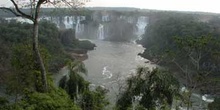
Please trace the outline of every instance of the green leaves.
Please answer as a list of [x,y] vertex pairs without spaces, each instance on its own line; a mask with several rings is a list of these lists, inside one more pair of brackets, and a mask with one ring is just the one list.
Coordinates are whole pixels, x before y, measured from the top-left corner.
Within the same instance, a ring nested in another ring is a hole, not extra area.
[[215,99],[214,102],[209,104],[208,107],[210,110],[218,110],[220,107],[220,98],[219,97]]
[[107,93],[105,89],[99,86],[98,86],[95,91],[87,91],[83,92],[81,102],[80,100],[80,105],[83,110],[101,110],[105,109],[105,108],[109,103],[107,99],[105,97],[106,93]]
[[87,70],[85,69],[85,65],[80,61],[76,61],[74,62],[70,62],[68,66],[68,67],[70,71],[69,75],[63,77],[60,82],[59,86],[64,89],[68,93],[72,100],[73,101],[79,105],[84,110],[102,110],[106,107],[105,106],[109,104],[108,100],[106,100],[105,96],[107,92],[106,89],[98,86],[96,89],[97,90],[91,90],[89,89],[89,85],[90,83],[83,78],[81,73],[87,74]]
[[27,96],[23,101],[19,102],[19,104],[23,109],[38,110],[58,110],[62,109],[66,110],[70,110],[74,109],[75,110],[79,110],[70,99],[66,92],[60,89],[54,89],[56,90],[52,90],[48,93],[38,93],[36,92],[32,93],[28,93]]
[[168,72],[163,70],[155,69],[152,71],[151,72],[148,68],[144,68],[142,67],[137,69],[137,72],[135,76],[131,76],[127,81],[127,87],[118,100],[116,104],[117,107],[121,110],[125,110],[132,105],[132,101],[134,97],[139,96],[141,96],[141,99],[136,101],[140,104],[140,105],[148,109],[152,109],[159,105],[171,105],[174,97],[177,96],[178,96],[179,90],[179,83],[176,78],[174,78],[172,74]]
[[207,51],[208,47],[209,46],[213,43],[214,43],[214,45],[216,40],[211,36],[189,36],[185,37],[174,37],[174,41],[175,43],[178,47],[178,48],[182,50],[182,49],[189,50],[200,51],[204,50],[202,51]]

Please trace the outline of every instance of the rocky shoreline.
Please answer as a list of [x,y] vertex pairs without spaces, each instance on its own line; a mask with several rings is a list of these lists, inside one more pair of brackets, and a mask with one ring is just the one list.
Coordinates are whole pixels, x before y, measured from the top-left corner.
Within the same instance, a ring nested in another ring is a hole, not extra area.
[[75,59],[80,60],[78,61],[83,61],[87,59],[88,59],[88,57],[87,53],[82,53],[84,54],[80,53],[82,54],[71,52],[70,55]]

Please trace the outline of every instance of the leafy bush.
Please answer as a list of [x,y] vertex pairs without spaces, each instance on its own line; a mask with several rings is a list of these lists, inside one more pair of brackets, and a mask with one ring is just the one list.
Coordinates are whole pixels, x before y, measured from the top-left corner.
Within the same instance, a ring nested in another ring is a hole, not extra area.
[[219,110],[220,106],[220,98],[216,98],[213,103],[208,104],[208,106],[209,110]]
[[131,77],[127,79],[127,84],[126,88],[121,94],[118,99],[116,103],[116,106],[118,110],[126,110],[135,104],[140,104],[137,106],[143,109],[143,108],[150,109],[155,109],[155,107],[157,107],[161,109],[166,108],[170,108],[172,104],[174,97],[179,95],[179,83],[175,77],[170,73],[166,71],[155,69],[153,71],[149,71],[148,68],[138,68],[137,71],[137,75],[131,76]]
[[60,89],[54,89],[47,93],[29,92],[26,93],[25,97],[21,98],[23,99],[21,100],[16,103],[9,105],[9,104],[2,107],[3,108],[6,110],[80,110],[80,108],[75,105],[69,97],[67,93],[64,90]]

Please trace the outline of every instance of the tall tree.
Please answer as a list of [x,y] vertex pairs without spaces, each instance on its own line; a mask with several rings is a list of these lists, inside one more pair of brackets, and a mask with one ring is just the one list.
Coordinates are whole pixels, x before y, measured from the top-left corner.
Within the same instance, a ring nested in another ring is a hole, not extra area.
[[[19,17],[25,18],[31,20],[33,24],[33,31],[32,35],[33,41],[32,39],[34,58],[35,56],[35,63],[39,69],[41,73],[41,80],[43,88],[41,92],[47,92],[48,88],[47,80],[46,71],[42,57],[39,50],[38,39],[39,33],[38,29],[39,19],[40,16],[39,16],[41,8],[42,5],[49,6],[69,6],[73,8],[80,6],[87,1],[73,0],[21,0],[23,1],[15,0],[10,0],[14,7],[13,8],[5,7],[0,7],[2,10],[10,12],[16,16]],[[23,12],[25,11],[21,9],[24,8],[31,10],[28,12],[30,13]]]
[[142,106],[143,108],[151,110],[156,108],[157,107],[164,110],[166,108],[172,109],[171,108],[171,106],[173,102],[174,97],[180,95],[178,94],[179,88],[179,83],[175,77],[170,73],[167,71],[156,69],[152,70],[151,72],[148,68],[140,67],[142,68],[138,68],[135,76],[131,76],[127,81],[127,85],[125,89],[121,94],[119,98],[116,103],[116,105],[117,109],[122,110],[127,110],[127,108],[131,107],[134,109],[139,106],[136,105]]

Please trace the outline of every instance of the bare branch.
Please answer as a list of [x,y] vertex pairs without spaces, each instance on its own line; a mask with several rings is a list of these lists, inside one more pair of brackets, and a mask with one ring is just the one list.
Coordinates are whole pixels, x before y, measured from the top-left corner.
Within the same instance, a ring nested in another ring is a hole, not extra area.
[[85,4],[85,2],[89,2],[89,0],[85,1],[75,0],[70,1],[66,0],[50,1],[50,0],[45,3],[51,4],[50,5],[55,7],[56,8],[66,8],[71,11],[73,11],[77,14],[81,14],[77,11],[79,11],[79,8]]
[[66,6],[70,7],[69,10],[72,11],[76,11],[76,14],[80,14],[77,12],[80,10],[78,10],[80,6],[84,5],[84,3],[82,2],[76,1],[78,0],[70,2],[69,2],[65,0],[61,0]]
[[196,66],[197,60],[196,59],[192,57],[192,53],[191,51],[189,55],[188,55],[190,58],[193,64]]
[[[15,2],[16,1],[12,0],[11,1],[13,4],[16,10],[21,16],[22,17],[24,17],[33,21],[33,17],[29,15],[26,14],[20,10],[18,6]],[[14,13],[13,12],[13,14],[14,14]]]
[[186,75],[187,72],[175,61],[175,59],[172,60],[172,61],[175,65],[179,67],[179,70],[180,68],[182,72]]
[[8,11],[15,15],[15,16],[20,17],[22,15],[19,14],[14,10],[10,8],[2,7],[0,7],[1,10]]

